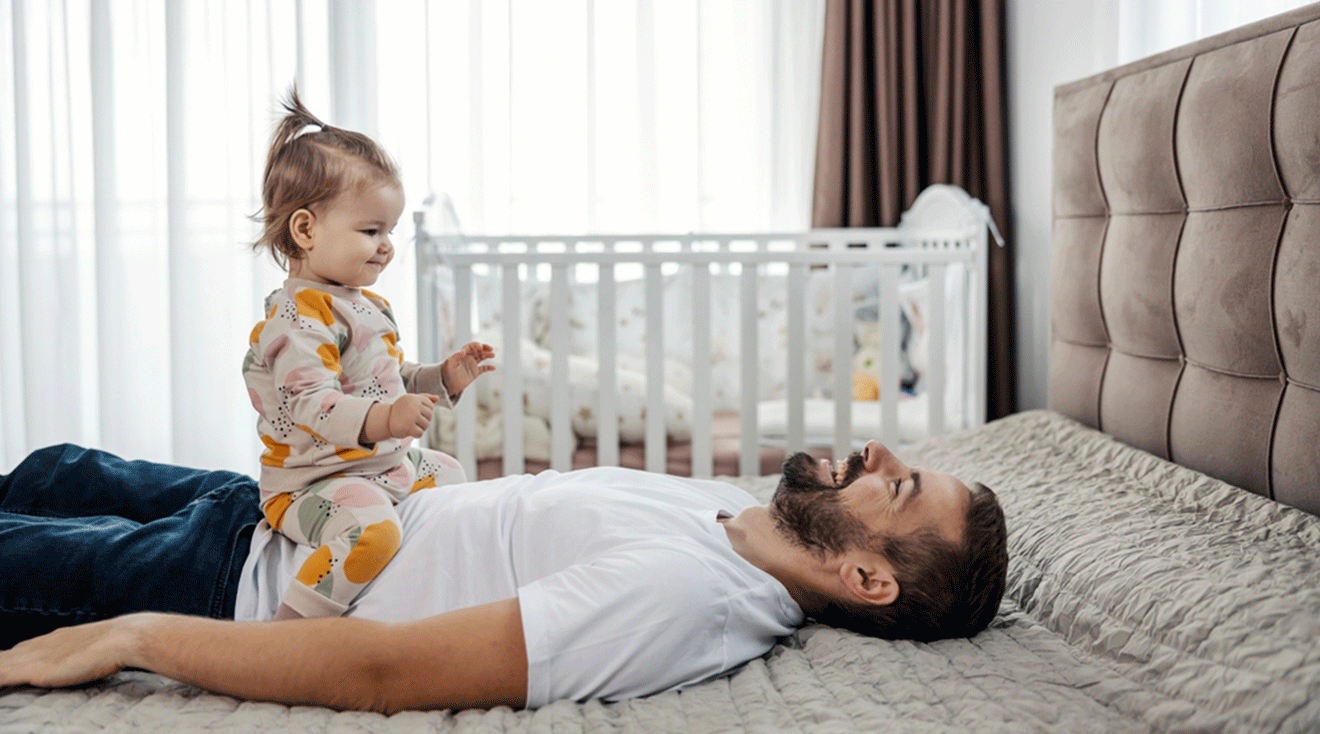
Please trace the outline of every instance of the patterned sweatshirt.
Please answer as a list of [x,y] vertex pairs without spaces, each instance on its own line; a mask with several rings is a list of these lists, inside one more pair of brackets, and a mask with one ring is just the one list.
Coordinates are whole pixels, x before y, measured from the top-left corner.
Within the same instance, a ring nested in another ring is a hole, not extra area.
[[452,407],[453,403],[441,377],[439,365],[424,366],[406,361],[398,347],[398,328],[387,300],[366,290],[291,278],[265,299],[266,318],[254,327],[242,369],[251,401],[259,415],[258,432],[265,447],[259,484],[263,502],[274,494],[293,491],[332,475],[377,476],[401,463],[412,439],[387,439],[367,446],[358,442],[369,407],[376,402],[391,403],[407,392],[426,392],[441,396],[441,405]]

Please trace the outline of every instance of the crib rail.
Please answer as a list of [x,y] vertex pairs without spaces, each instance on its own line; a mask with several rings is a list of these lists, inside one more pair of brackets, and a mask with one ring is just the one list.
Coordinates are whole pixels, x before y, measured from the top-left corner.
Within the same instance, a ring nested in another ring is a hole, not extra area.
[[[595,336],[599,360],[598,465],[617,465],[619,458],[616,389],[616,269],[638,270],[645,285],[646,382],[645,467],[652,472],[665,470],[667,445],[664,398],[665,338],[663,276],[680,268],[690,269],[692,288],[692,475],[709,477],[713,467],[711,378],[701,366],[711,364],[712,272],[737,276],[740,350],[740,474],[759,474],[758,395],[759,391],[758,274],[774,271],[787,278],[787,344],[803,344],[806,336],[805,284],[812,269],[825,268],[834,294],[832,380],[835,456],[845,456],[853,447],[852,395],[855,305],[850,297],[856,277],[874,277],[878,285],[878,313],[881,335],[880,362],[872,375],[880,386],[880,420],[869,437],[897,444],[900,385],[898,293],[902,268],[919,268],[929,280],[932,293],[965,292],[960,334],[951,333],[944,297],[930,297],[928,320],[927,423],[932,434],[946,430],[945,388],[950,380],[963,380],[959,413],[968,427],[984,421],[984,223],[944,229],[822,229],[799,233],[651,234],[559,236],[444,236],[427,234],[422,215],[417,215],[417,241],[421,361],[440,361],[447,349],[474,338],[474,275],[501,278],[501,369],[485,379],[499,379],[503,396],[503,472],[524,472],[522,410],[525,379],[522,367],[522,284],[531,279],[549,282],[549,345],[569,344],[569,288],[582,286],[584,272],[595,279],[598,308]],[[568,349],[553,348],[549,373],[551,467],[560,470],[572,468]],[[805,447],[803,406],[806,380],[804,357],[790,349],[786,359],[787,451]],[[475,400],[463,400],[457,408],[457,457],[471,476],[477,475],[472,428],[476,420]],[[949,374],[946,365],[951,343],[968,355],[959,374]],[[453,334],[441,335],[433,317],[442,308],[452,308]]]

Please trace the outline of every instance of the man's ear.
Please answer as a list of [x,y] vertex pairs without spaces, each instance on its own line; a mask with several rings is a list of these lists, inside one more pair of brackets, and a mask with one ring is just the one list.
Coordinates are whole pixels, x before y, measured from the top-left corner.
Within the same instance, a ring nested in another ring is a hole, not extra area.
[[900,591],[891,565],[881,556],[873,552],[863,552],[855,551],[845,557],[839,568],[840,579],[849,597],[859,602],[876,605],[888,605],[895,601]]
[[290,235],[299,248],[305,252],[311,250],[313,245],[313,236],[316,223],[315,215],[307,207],[299,209],[292,214],[289,221],[289,231]]

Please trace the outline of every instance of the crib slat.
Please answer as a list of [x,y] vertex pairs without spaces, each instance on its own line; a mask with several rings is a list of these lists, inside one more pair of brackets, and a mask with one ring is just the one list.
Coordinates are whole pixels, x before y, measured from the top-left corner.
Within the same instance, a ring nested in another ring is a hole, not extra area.
[[742,266],[740,293],[741,330],[740,353],[741,370],[740,389],[740,454],[739,471],[741,476],[756,476],[760,474],[760,458],[758,444],[757,406],[759,399],[759,369],[757,268],[755,262],[745,262]]
[[921,315],[925,319],[927,359],[926,370],[923,380],[928,403],[927,432],[931,434],[944,433],[944,428],[947,365],[946,358],[945,297],[948,268],[942,264],[929,266],[927,285],[927,313]]
[[[881,420],[879,439],[888,446],[897,448],[899,440],[897,418],[901,384],[901,377],[899,373],[900,325],[897,286],[899,265],[884,265],[879,267],[879,306],[878,315],[881,328],[881,353],[879,378],[881,407]],[[856,439],[867,440],[868,436],[857,436]]]
[[645,426],[645,466],[648,471],[665,472],[667,462],[667,449],[664,392],[663,287],[661,264],[646,265],[646,301],[647,383]]
[[572,389],[569,377],[568,358],[569,354],[568,311],[568,267],[565,263],[552,266],[550,302],[550,333],[548,342],[551,346],[550,389],[551,468],[562,472],[572,469],[571,442],[573,437],[570,413],[570,401]]
[[[475,433],[477,398],[477,387],[472,385],[466,399],[462,399],[456,407],[456,457],[469,479],[476,479],[478,475],[475,451]],[[471,266],[465,264],[454,267],[455,303],[455,326],[456,344],[463,345],[472,340],[472,289]],[[442,358],[447,355],[437,355]]]
[[503,472],[506,476],[524,473],[525,467],[523,437],[523,370],[521,350],[521,315],[519,265],[510,263],[503,266],[503,290],[502,309],[503,327],[502,348],[504,352],[503,369],[504,373],[502,403],[504,438]]
[[[830,265],[833,276],[832,282],[835,311],[834,347],[832,362],[832,370],[834,378],[834,433],[833,454],[836,459],[846,457],[852,450],[852,427],[851,410],[852,406],[851,365],[853,350],[854,320],[854,309],[851,301],[853,265],[835,263]],[[844,243],[832,243],[830,247],[835,247]]]
[[692,370],[693,379],[692,394],[693,409],[691,446],[692,464],[692,477],[709,477],[713,475],[712,386],[710,369],[706,366],[711,365],[711,277],[709,264],[699,263],[692,266],[693,281],[692,306],[693,325]]
[[620,453],[618,416],[616,359],[617,349],[617,329],[615,268],[613,264],[603,264],[598,267],[597,350],[598,362],[597,449],[599,466],[618,466]]
[[806,359],[797,346],[807,344],[806,327],[805,282],[809,268],[804,264],[789,265],[787,286],[788,330],[787,343],[789,347],[785,356],[787,360],[787,417],[786,450],[789,455],[805,449],[805,421],[804,412]]

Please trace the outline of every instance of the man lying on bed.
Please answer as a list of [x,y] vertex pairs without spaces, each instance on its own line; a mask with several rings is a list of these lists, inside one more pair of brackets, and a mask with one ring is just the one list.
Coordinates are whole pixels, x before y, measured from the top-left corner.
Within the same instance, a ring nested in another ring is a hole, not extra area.
[[874,440],[837,470],[802,453],[789,459],[771,506],[728,484],[611,468],[518,476],[415,494],[399,505],[405,533],[398,554],[343,618],[252,623],[271,618],[289,578],[300,570],[306,550],[258,525],[255,481],[241,475],[122,460],[101,452],[66,446],[37,451],[0,482],[0,646],[14,648],[0,652],[0,685],[68,686],[92,681],[126,668],[146,669],[217,692],[250,699],[376,710],[542,705],[558,699],[627,698],[690,685],[759,657],[808,618],[882,637],[928,639],[974,635],[989,624],[1003,595],[1007,562],[1004,517],[993,492],[937,471],[909,468]]

